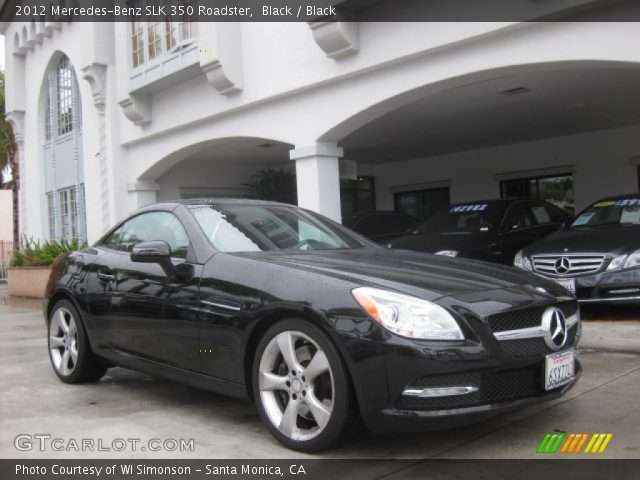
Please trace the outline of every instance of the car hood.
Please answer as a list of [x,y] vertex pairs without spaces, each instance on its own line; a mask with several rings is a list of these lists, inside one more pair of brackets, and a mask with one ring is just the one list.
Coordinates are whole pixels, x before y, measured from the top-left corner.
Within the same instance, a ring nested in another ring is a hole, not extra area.
[[594,229],[566,229],[555,232],[528,247],[524,251],[525,255],[587,253],[596,253],[618,255],[634,251],[640,247],[638,240],[640,236],[640,226],[613,226]]
[[500,289],[508,289],[521,285],[539,284],[544,281],[530,273],[515,269],[473,260],[452,258],[414,252],[382,249],[308,251],[292,253],[274,252],[263,252],[249,254],[253,259],[278,265],[310,271],[359,285],[375,286],[402,291],[430,299],[473,292]]
[[479,249],[482,250],[495,240],[494,235],[489,232],[443,232],[441,233],[417,234],[404,236],[396,239],[390,242],[391,247],[401,249],[408,249],[423,252],[434,253],[443,250],[457,250],[462,257],[468,252]]

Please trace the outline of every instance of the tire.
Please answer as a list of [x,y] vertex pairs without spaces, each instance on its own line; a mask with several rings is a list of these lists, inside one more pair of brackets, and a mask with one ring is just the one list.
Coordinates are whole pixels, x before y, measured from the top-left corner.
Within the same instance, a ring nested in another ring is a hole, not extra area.
[[61,300],[55,304],[48,319],[47,327],[49,356],[55,373],[63,382],[73,384],[95,381],[104,375],[107,369],[100,359],[94,355],[91,349],[81,316],[72,303],[67,300]]
[[355,432],[358,418],[351,383],[345,366],[336,348],[324,332],[309,322],[296,319],[287,319],[274,324],[264,335],[257,347],[252,370],[252,381],[254,398],[262,420],[275,438],[287,447],[304,452],[316,452],[334,447],[346,440]]

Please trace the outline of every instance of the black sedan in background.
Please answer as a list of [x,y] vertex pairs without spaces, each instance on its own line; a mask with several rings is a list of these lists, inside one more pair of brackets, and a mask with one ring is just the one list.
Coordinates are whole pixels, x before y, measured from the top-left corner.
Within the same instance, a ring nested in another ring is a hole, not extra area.
[[517,254],[514,262],[517,266],[556,281],[576,294],[581,302],[620,302],[640,303],[640,194],[631,194],[605,198],[596,202],[582,212],[568,228],[557,232],[525,248]]
[[475,201],[445,207],[421,224],[412,234],[392,240],[389,244],[390,248],[412,250],[453,257],[464,257],[507,265],[511,265],[517,252],[527,245],[542,238],[569,223],[570,219],[567,213],[547,202],[524,199],[501,199],[497,200]]
[[420,223],[418,219],[400,212],[390,211],[372,211],[363,213],[344,223],[347,227],[364,236],[369,239],[381,244],[385,244],[394,239],[411,233]]
[[348,438],[360,418],[373,430],[411,430],[454,426],[528,404],[560,397],[577,382],[581,367],[573,352],[581,332],[577,302],[563,287],[524,271],[478,262],[381,248],[318,214],[284,204],[257,201],[218,199],[153,205],[141,209],[112,229],[94,246],[59,258],[54,264],[44,308],[48,334],[48,350],[55,373],[63,382],[76,383],[98,380],[110,366],[121,365],[232,396],[253,399],[267,428],[282,444],[304,451],[318,451]]

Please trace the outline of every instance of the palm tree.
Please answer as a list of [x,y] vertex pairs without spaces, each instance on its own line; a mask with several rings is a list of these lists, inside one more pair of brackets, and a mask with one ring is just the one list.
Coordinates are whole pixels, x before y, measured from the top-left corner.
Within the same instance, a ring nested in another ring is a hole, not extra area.
[[[11,189],[12,191],[14,212],[13,217],[13,235],[16,246],[19,241],[18,206],[19,172],[18,163],[18,149],[13,130],[11,125],[7,120],[5,114],[5,83],[4,72],[0,71],[0,188]],[[11,173],[11,180],[6,179],[6,175],[9,170]]]

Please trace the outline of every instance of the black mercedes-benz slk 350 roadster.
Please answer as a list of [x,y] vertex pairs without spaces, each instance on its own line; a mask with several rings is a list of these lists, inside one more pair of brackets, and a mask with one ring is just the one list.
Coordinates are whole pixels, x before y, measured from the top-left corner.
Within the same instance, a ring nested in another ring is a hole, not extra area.
[[61,257],[55,262],[44,305],[50,357],[56,374],[67,384],[95,380],[116,364],[241,398],[252,398],[271,433],[286,446],[305,451],[318,451],[345,439],[361,419],[371,430],[392,431],[440,428],[478,420],[515,407],[559,397],[575,384],[581,371],[574,351],[580,335],[580,315],[575,297],[558,284],[514,268],[427,254],[382,248],[320,215],[293,206],[259,201],[219,199],[156,204],[141,209],[112,229],[92,247]]

